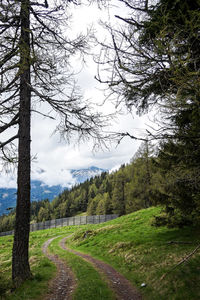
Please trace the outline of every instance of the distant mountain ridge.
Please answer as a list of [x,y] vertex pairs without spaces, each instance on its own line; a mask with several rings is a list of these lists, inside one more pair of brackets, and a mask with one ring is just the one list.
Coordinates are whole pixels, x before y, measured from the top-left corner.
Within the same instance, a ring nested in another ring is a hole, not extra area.
[[97,175],[99,175],[103,172],[108,171],[108,170],[100,168],[93,166],[90,167],[86,169],[73,170],[73,169],[70,171],[73,177],[77,179],[75,180],[79,183],[81,183],[92,177],[93,177]]
[[[36,201],[43,200],[48,198],[51,201],[57,196],[65,189],[67,188],[67,186],[65,187],[58,185],[49,186],[43,182],[39,180],[32,180],[31,183],[31,201]],[[17,190],[14,188],[0,188],[0,215],[9,213],[8,208],[11,208],[16,206],[16,194]],[[107,170],[93,166],[90,167],[85,169],[74,169],[70,170],[71,173],[73,178],[75,178],[77,184],[81,183],[94,176],[99,175],[103,172],[107,171]]]
[[[60,193],[65,189],[61,186],[59,185],[51,186],[51,187],[38,180],[32,180],[31,183],[31,201],[35,201],[47,199],[47,198],[51,201]],[[14,188],[0,188],[0,215],[9,213],[8,209],[16,206],[16,196],[17,190]]]

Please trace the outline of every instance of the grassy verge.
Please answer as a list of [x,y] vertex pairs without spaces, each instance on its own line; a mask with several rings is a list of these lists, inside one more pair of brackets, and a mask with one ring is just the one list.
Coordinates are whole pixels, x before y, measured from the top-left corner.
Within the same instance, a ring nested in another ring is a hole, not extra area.
[[30,238],[30,260],[31,270],[33,275],[33,279],[27,281],[19,288],[12,293],[11,268],[11,259],[13,236],[0,237],[0,263],[1,267],[0,272],[0,299],[13,300],[20,300],[37,299],[46,292],[49,280],[53,277],[56,271],[56,267],[43,255],[42,250],[42,246],[45,241],[50,238],[58,235],[64,233],[70,233],[75,228],[69,227],[66,230],[66,227],[60,228],[40,231],[31,233]]
[[11,289],[11,280],[10,276],[11,270],[11,255],[13,238],[9,236],[5,236],[7,237],[1,237],[0,240],[0,300],[3,294],[4,294]]
[[93,299],[98,300],[103,300],[105,299],[110,300],[115,299],[111,291],[108,287],[105,280],[102,280],[100,275],[92,266],[92,265],[81,258],[60,248],[58,244],[62,237],[55,240],[50,244],[49,248],[52,253],[56,254],[66,262],[70,266],[74,273],[77,280],[77,288],[72,299],[77,300],[89,300]]
[[[195,228],[171,229],[164,227],[157,228],[151,226],[151,219],[159,212],[159,208],[151,208],[146,210],[142,210],[132,214],[116,219],[105,224],[87,226],[85,229],[78,230],[69,242],[69,246],[83,252],[88,253],[109,263],[128,278],[144,295],[145,299],[165,300],[170,299],[190,300],[195,299],[200,299],[200,251],[196,252],[188,261],[171,271],[174,266],[191,252],[193,251],[200,241],[199,233],[199,229]],[[146,287],[141,287],[141,283],[146,283]],[[160,278],[167,272],[168,272],[164,279]]]
[[[12,300],[16,300],[40,299],[47,289],[48,281],[55,275],[55,267],[43,254],[41,248],[44,242],[49,238],[60,235],[65,236],[75,231],[74,235],[69,241],[69,246],[83,252],[88,253],[109,263],[128,278],[144,295],[144,299],[157,300],[181,300],[185,299],[190,300],[195,300],[200,299],[200,249],[186,262],[173,270],[172,269],[175,265],[195,249],[200,242],[199,228],[169,229],[165,227],[156,228],[151,226],[151,221],[154,215],[159,214],[159,208],[150,208],[98,225],[72,226],[40,231],[31,233],[30,240],[30,255],[31,269],[34,276],[32,280],[25,283],[13,293],[10,292],[12,287],[11,276],[11,259],[12,237],[0,237],[0,299]],[[67,261],[74,271],[79,281],[78,288],[74,296],[74,300],[99,299],[112,299],[112,295],[104,282],[101,279],[98,273],[87,263],[80,258],[66,252],[58,247],[58,240],[56,239],[50,248],[52,252],[54,252]],[[164,273],[168,273],[165,278],[161,279]],[[146,283],[146,287],[141,287],[141,283]],[[183,243],[169,243],[174,241]]]
[[[61,236],[50,244],[49,248],[52,253],[59,255],[72,269],[75,275],[78,280],[77,289],[74,295],[74,300],[85,300],[93,299],[97,300],[110,299],[110,300],[114,299],[112,292],[108,287],[106,281],[102,279],[99,273],[88,263],[79,257],[66,251],[61,249],[58,244],[59,240],[76,230],[80,230],[78,226],[68,226],[70,227],[57,228],[48,230],[44,230],[31,233],[30,238],[30,258],[31,270],[33,275],[33,279],[27,281],[19,288],[13,292],[11,292],[12,288],[11,273],[11,257],[13,237],[10,236],[1,238],[0,255],[1,270],[0,275],[0,299],[11,300],[25,300],[42,299],[42,295],[44,295],[47,290],[49,280],[55,276],[56,268],[53,263],[44,256],[42,252],[42,246],[47,239],[56,236]],[[82,228],[86,226],[81,226]]]

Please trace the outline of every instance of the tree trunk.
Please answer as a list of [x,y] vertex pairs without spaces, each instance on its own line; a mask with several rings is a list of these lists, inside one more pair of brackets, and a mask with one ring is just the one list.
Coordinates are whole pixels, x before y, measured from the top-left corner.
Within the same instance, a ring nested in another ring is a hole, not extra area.
[[149,161],[149,156],[150,158],[149,151],[149,143],[148,139],[145,143],[145,151],[144,156],[145,154],[146,171],[145,189],[146,189],[145,204],[145,208],[147,208],[151,206],[152,205],[149,192],[149,188],[151,183],[151,177]]
[[23,281],[31,277],[29,262],[29,257],[28,253],[29,245],[30,210],[30,145],[31,141],[30,136],[30,123],[31,114],[30,110],[31,94],[30,87],[26,84],[30,82],[30,32],[30,15],[29,0],[21,0],[21,11],[20,15],[21,21],[21,30],[20,53],[20,65],[19,69],[20,79],[20,98],[19,121],[19,135],[18,158],[18,175],[17,186],[18,184],[17,196],[16,219],[12,259],[12,277],[13,281],[16,286],[20,285]]

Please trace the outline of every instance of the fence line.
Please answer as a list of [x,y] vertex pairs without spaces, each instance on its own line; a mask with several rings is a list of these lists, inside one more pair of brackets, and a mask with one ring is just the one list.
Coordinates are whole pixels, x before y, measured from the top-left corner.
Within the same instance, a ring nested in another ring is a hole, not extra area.
[[[46,229],[61,227],[65,226],[78,225],[93,224],[97,224],[101,223],[117,218],[118,216],[117,214],[113,214],[111,215],[100,215],[84,216],[80,216],[70,217],[59,219],[50,220],[38,223],[30,224],[30,231],[36,231]],[[10,235],[14,234],[14,230],[10,231],[4,232],[0,232],[0,236],[3,236]]]

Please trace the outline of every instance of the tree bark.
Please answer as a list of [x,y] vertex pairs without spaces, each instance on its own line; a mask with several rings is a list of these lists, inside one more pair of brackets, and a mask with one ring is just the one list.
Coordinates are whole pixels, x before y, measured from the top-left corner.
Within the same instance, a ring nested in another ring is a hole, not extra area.
[[20,98],[19,121],[19,133],[18,156],[18,179],[17,183],[18,187],[17,194],[16,219],[13,248],[12,261],[12,277],[13,281],[16,286],[20,285],[23,281],[31,277],[31,273],[29,263],[29,257],[28,253],[29,245],[30,210],[30,160],[30,145],[31,141],[30,134],[31,114],[30,107],[31,100],[30,81],[30,13],[29,0],[21,0],[21,11],[20,15],[21,21],[21,30],[20,53],[20,65],[19,69],[20,79]]

